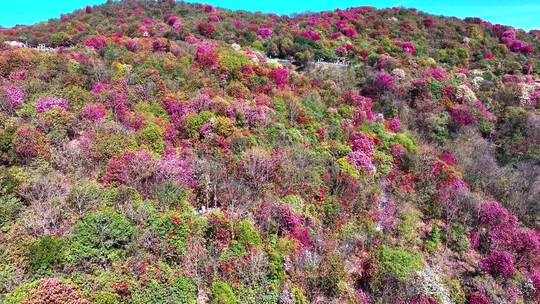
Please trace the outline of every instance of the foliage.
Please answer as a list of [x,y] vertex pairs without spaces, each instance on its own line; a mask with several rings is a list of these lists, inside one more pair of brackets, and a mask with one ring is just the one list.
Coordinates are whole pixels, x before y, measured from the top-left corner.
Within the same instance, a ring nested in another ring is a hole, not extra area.
[[49,270],[54,269],[60,267],[64,263],[65,257],[65,241],[47,236],[36,241],[29,246],[28,253],[29,262],[30,268],[33,272],[37,272]]
[[162,283],[153,279],[149,284],[139,291],[132,295],[132,303],[142,304],[153,303],[173,303],[192,304],[196,303],[196,287],[187,279],[183,277],[176,277],[172,279],[175,282],[171,284]]
[[212,295],[210,303],[215,304],[233,304],[238,303],[235,295],[232,289],[228,283],[223,281],[214,281],[212,284]]
[[383,245],[378,253],[378,260],[383,271],[387,272],[397,279],[397,280],[405,282],[411,277],[412,273],[421,269],[423,263],[423,259],[421,255],[417,253],[413,253],[399,248],[393,249],[385,245]]
[[96,258],[99,262],[105,259],[117,259],[121,257],[123,249],[127,247],[132,240],[135,234],[135,229],[126,217],[111,209],[105,209],[100,211],[88,213],[80,220],[75,224],[71,243],[70,256],[75,262],[84,263]]

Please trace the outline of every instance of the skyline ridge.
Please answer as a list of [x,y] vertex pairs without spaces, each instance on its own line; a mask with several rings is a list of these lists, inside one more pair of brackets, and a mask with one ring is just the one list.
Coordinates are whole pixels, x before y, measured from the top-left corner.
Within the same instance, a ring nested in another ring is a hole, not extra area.
[[[431,15],[463,19],[469,17],[477,17],[494,24],[502,24],[526,31],[540,29],[536,16],[540,13],[540,5],[531,1],[525,1],[518,6],[499,1],[491,1],[487,10],[485,1],[459,1],[451,6],[439,3],[423,3],[423,1],[375,1],[365,4],[358,1],[348,0],[342,0],[331,4],[320,1],[310,2],[309,6],[303,3],[290,3],[280,0],[269,3],[254,3],[243,1],[217,0],[205,1],[188,1],[183,2],[194,3],[207,3],[222,8],[233,10],[243,10],[252,12],[273,13],[281,15],[290,15],[311,12],[331,11],[339,8],[343,9],[362,6],[370,6],[380,9],[395,7],[401,7],[409,9],[415,9]],[[61,1],[53,1],[45,3],[37,1],[31,1],[23,3],[18,3],[11,1],[6,3],[7,7],[0,12],[0,27],[8,28],[16,26],[28,26],[53,19],[58,19],[62,15],[71,13],[88,5],[99,5],[108,2],[102,0],[89,0],[81,1],[77,0],[66,3]],[[27,9],[30,3],[35,9],[31,11]]]

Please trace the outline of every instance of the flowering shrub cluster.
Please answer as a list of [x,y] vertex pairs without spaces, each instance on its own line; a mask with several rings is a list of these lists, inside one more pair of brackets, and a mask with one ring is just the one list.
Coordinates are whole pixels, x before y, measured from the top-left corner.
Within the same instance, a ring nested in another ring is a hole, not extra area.
[[63,303],[84,304],[88,304],[92,303],[83,297],[81,291],[76,288],[73,284],[67,283],[62,283],[58,280],[54,278],[47,278],[39,281],[39,285],[34,289],[28,291],[28,298],[24,299],[21,303],[28,304],[46,304]]
[[97,123],[103,121],[107,113],[107,109],[105,105],[101,104],[88,104],[83,108],[82,113],[83,118],[89,120],[90,122]]
[[353,151],[347,155],[348,160],[359,170],[366,170],[369,174],[374,173],[375,167],[372,161],[373,153],[374,149],[372,141],[367,136],[362,133],[354,133],[351,138],[352,148]]
[[66,99],[58,97],[41,97],[43,98],[38,98],[35,103],[35,106],[36,112],[40,113],[53,109],[63,109],[65,110],[69,108],[69,103]]
[[101,36],[95,36],[88,38],[85,42],[85,46],[97,49],[98,50],[100,50],[104,48],[106,44],[106,40],[105,37]]
[[271,37],[273,33],[273,31],[272,29],[267,27],[262,27],[264,28],[259,28],[257,33],[259,34],[257,35],[263,39],[266,39]]
[[25,98],[23,90],[17,86],[12,84],[6,84],[3,88],[3,97],[2,108],[3,108],[9,111],[19,108],[23,103]]
[[289,72],[287,68],[275,68],[270,72],[269,77],[274,81],[277,86],[281,88],[285,86],[287,84],[289,76]]
[[482,269],[490,273],[495,276],[500,275],[505,278],[510,278],[515,273],[516,269],[515,269],[512,256],[507,252],[502,252],[495,250],[493,250],[482,260],[481,265]]

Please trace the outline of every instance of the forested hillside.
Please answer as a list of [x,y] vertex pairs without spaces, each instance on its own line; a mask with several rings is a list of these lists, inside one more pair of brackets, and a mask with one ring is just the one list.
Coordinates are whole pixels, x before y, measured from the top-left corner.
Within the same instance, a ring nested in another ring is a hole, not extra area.
[[279,303],[438,304],[540,303],[540,30],[530,32],[473,18],[461,19],[428,15],[413,9],[364,7],[287,16],[226,10],[207,5],[168,1],[124,0],[86,8],[34,25],[0,29],[0,303],[13,304]]

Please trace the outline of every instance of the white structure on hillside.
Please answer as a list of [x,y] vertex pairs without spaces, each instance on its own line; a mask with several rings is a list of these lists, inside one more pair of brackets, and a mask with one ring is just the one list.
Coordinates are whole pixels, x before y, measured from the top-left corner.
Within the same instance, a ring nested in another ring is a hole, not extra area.
[[25,43],[17,41],[5,41],[4,43],[12,47],[21,48],[27,48],[27,45]]

